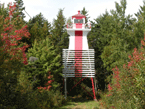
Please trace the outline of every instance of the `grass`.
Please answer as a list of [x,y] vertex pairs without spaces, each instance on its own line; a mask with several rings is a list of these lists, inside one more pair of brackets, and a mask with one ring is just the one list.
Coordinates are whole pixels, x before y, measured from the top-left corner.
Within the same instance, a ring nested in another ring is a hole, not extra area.
[[61,107],[58,109],[100,109],[99,106],[99,102],[97,101],[91,100],[84,98],[83,98],[80,96],[76,97],[68,97],[68,99],[69,101]]

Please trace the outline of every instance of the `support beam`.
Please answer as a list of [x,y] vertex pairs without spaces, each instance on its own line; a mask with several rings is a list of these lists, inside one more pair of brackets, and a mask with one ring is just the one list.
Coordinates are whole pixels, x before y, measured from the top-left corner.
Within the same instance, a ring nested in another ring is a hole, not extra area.
[[[93,97],[84,87],[79,84],[89,95]],[[73,78],[76,83],[77,81]]]
[[64,79],[65,83],[65,100],[67,97],[67,78]]
[[96,98],[94,86],[93,78],[91,76],[92,86],[94,96],[94,100],[96,100]]
[[81,83],[80,82],[84,80],[85,79],[87,79],[85,78],[87,77],[83,78],[75,85],[72,87],[73,88],[69,90],[71,91],[74,87],[78,86],[76,85]]
[[94,76],[95,86],[95,93],[97,91],[96,84],[96,78]]

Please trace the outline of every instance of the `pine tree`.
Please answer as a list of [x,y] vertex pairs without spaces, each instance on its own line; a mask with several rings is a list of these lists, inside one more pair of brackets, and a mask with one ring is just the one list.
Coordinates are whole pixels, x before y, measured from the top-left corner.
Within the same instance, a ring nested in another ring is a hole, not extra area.
[[68,35],[65,28],[66,24],[65,26],[65,19],[63,15],[63,11],[61,8],[58,13],[56,21],[54,18],[53,27],[51,31],[51,35],[49,36],[51,41],[55,48],[58,54],[62,55],[62,49],[67,48],[68,48]]
[[[52,34],[51,40],[55,47],[59,47],[58,46],[63,44],[64,45],[65,45],[66,47],[67,43],[63,43],[65,42],[64,39],[65,37],[65,39],[69,37],[68,36],[65,28],[66,24],[65,26],[65,19],[63,15],[63,11],[64,10],[60,9],[57,16],[57,19],[54,19],[53,23],[53,27],[51,31],[51,36]],[[62,44],[61,41],[63,41],[63,42]],[[61,48],[63,48],[62,46]]]
[[35,39],[40,40],[42,40],[46,38],[46,36],[47,36],[51,33],[49,33],[51,25],[50,24],[43,16],[41,13],[37,15],[36,16],[29,20],[28,24],[28,28],[31,35],[30,37],[30,41],[29,39],[28,42],[31,46],[32,44],[33,43]]
[[25,17],[26,17],[24,13],[23,12],[25,9],[25,7],[23,7],[24,3],[23,4],[23,0],[15,0],[16,4],[16,10],[15,11],[17,12],[16,16],[18,16],[22,17],[23,20]]
[[88,23],[89,18],[90,18],[88,14],[88,10],[87,12],[84,6],[83,9],[81,12],[81,14],[85,15],[86,16],[85,23]]
[[[54,19],[52,29],[50,33],[52,34],[49,35],[50,41],[54,47],[55,51],[56,51],[55,54],[56,57],[60,56],[58,60],[58,62],[61,64],[55,68],[54,71],[56,74],[62,73],[60,74],[62,74],[63,65],[62,64],[62,49],[66,49],[68,48],[69,38],[68,40],[68,35],[65,28],[66,24],[65,26],[65,17],[63,15],[63,11],[64,10],[60,9],[57,16],[57,19]],[[59,75],[59,77],[55,79],[60,83],[63,83],[62,78],[63,80],[63,77]],[[52,73],[53,75],[53,72]]]
[[111,39],[107,46],[105,46],[104,50],[101,57],[102,57],[103,61],[104,61],[104,65],[108,67],[107,69],[110,70],[117,65],[118,67],[124,63],[124,61],[128,61],[127,59],[129,51],[133,49],[134,47],[134,38],[130,35],[132,35],[133,23],[135,20],[136,19],[132,19],[130,15],[129,15],[125,17],[126,4],[126,0],[122,0],[120,6],[117,2],[116,5],[116,11],[112,10],[111,13],[112,13],[114,22],[111,22],[112,26],[110,26],[111,29],[113,25],[113,27],[112,32],[107,31],[109,32],[107,33],[111,33],[111,35],[112,37],[109,36]]
[[6,8],[5,9],[4,4],[0,4],[0,15],[3,15],[3,19],[5,19],[8,15],[8,8]]
[[134,27],[132,31],[134,31],[133,37],[134,36],[135,45],[138,49],[140,47],[137,45],[141,45],[139,44],[141,40],[141,37],[142,39],[144,35],[145,23],[144,18],[145,20],[145,1],[143,1],[143,6],[140,6],[139,12],[138,12],[135,14],[137,18],[137,20],[134,24]]
[[[110,38],[112,33],[113,27],[112,27],[110,22],[113,22],[111,14],[110,16],[107,10],[106,11],[103,15],[100,15],[97,19],[96,17],[95,21],[91,21],[91,30],[89,34],[88,35],[88,40],[89,48],[94,49],[95,51],[95,62],[96,76],[95,76],[97,80],[98,88],[102,90],[106,89],[105,88],[105,80],[107,77],[111,72],[107,71],[105,66],[104,65],[103,61],[101,57],[101,55],[105,46],[108,44],[111,39]],[[108,31],[110,32],[105,32]],[[110,28],[111,26],[112,28]]]
[[46,39],[44,39],[40,41],[35,39],[33,46],[33,47],[28,50],[27,56],[28,58],[32,56],[38,58],[38,61],[34,63],[30,62],[29,63],[26,67],[25,69],[28,74],[30,78],[29,79],[33,81],[32,84],[33,82],[33,87],[34,89],[40,86],[44,86],[44,85],[47,81],[48,72],[51,72],[55,80],[55,82],[53,84],[53,88],[57,87],[57,85],[58,85],[56,81],[57,81],[58,76],[59,76],[62,74],[58,72],[57,71],[56,67],[60,66],[59,58],[61,57],[60,54],[56,56],[56,52],[53,45],[51,43],[49,38],[47,36]]
[[[93,47],[94,48],[96,53],[95,56],[97,55],[96,60],[97,77],[98,77],[102,78],[103,77],[103,76],[98,76],[98,74],[101,75],[107,75],[112,73],[112,71],[111,69],[115,67],[117,65],[118,67],[123,64],[123,63],[128,61],[127,57],[135,46],[138,46],[141,38],[134,35],[133,34],[135,31],[135,26],[136,22],[135,20],[131,15],[125,16],[126,4],[126,0],[122,0],[120,6],[116,1],[116,10],[111,10],[111,15],[106,11],[107,12],[96,19],[95,18],[95,22],[92,22],[92,29],[89,36],[88,35],[89,41],[89,46]],[[107,67],[107,71],[106,69]],[[105,77],[104,80],[106,77],[104,76]]]
[[73,25],[72,26],[73,21],[72,23],[72,19],[73,18],[69,17],[66,22],[66,26],[68,27],[72,27]]

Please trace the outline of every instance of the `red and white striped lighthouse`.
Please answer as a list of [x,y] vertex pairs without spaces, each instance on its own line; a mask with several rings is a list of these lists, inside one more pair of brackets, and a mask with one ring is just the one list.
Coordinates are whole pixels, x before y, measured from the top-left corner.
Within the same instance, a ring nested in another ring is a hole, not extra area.
[[63,76],[65,80],[65,97],[67,96],[66,85],[66,78],[69,77],[86,77],[91,77],[93,91],[94,95],[94,99],[96,99],[95,95],[94,86],[93,78],[95,78],[94,54],[94,50],[93,49],[89,49],[88,44],[87,35],[90,30],[91,32],[91,25],[89,24],[85,24],[85,18],[87,17],[81,14],[80,15],[80,11],[78,11],[78,14],[72,16],[72,24],[67,24],[67,33],[70,35],[69,40],[69,48],[67,49],[63,49],[63,63],[64,67],[63,72]]
[[91,25],[87,24],[85,24],[85,18],[87,17],[81,14],[80,15],[80,11],[78,11],[78,14],[77,14],[73,16],[72,17],[72,21],[73,23],[70,27],[69,25],[71,24],[67,24],[67,31],[70,36],[69,39],[69,49],[72,50],[88,50],[88,46],[87,37],[88,32],[91,31]]

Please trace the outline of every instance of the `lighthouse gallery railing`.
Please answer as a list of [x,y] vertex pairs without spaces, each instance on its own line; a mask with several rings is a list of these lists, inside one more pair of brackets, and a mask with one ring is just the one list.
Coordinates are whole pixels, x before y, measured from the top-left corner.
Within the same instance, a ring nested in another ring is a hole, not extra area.
[[91,23],[69,23],[65,26],[69,29],[76,29],[77,25],[81,25],[80,28],[85,29],[91,29]]

